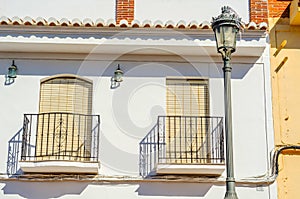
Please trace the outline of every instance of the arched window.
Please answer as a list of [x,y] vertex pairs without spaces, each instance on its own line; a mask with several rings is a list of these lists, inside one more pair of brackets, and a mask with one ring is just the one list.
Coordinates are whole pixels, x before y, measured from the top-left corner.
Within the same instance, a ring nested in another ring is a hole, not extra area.
[[93,86],[92,81],[78,76],[72,75],[58,75],[47,78],[41,80],[40,100],[39,113],[60,112],[65,112],[83,114],[92,114],[92,92]]

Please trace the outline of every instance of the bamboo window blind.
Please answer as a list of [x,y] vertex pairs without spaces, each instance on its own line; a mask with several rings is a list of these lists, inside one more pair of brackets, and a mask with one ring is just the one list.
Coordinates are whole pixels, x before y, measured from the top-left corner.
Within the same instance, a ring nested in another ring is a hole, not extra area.
[[209,115],[209,102],[208,83],[208,79],[167,79],[167,114],[175,116],[205,116]]
[[[166,147],[166,163],[207,163],[205,159],[210,156],[210,152],[207,148],[202,146],[210,144],[210,141],[207,136],[207,128],[209,124],[205,116],[209,116],[209,98],[208,79],[167,79],[167,115],[171,117],[166,117],[165,126],[165,140],[167,144]],[[199,116],[204,116],[203,118],[199,118]]]
[[[92,82],[73,76],[60,76],[58,77],[51,78],[41,82],[40,97],[40,103],[39,110],[40,114],[38,120],[38,124],[37,145],[36,150],[37,160],[56,160],[59,156],[60,160],[83,161],[88,161],[88,159],[82,157],[89,156],[91,147],[91,140],[92,124],[91,117],[86,116],[92,114],[92,90],[93,86]],[[54,115],[42,114],[40,113],[54,113]]]
[[72,77],[61,77],[55,78],[41,83],[40,102],[40,113],[59,112],[66,112],[82,114],[91,114],[92,110],[92,83],[84,80]]

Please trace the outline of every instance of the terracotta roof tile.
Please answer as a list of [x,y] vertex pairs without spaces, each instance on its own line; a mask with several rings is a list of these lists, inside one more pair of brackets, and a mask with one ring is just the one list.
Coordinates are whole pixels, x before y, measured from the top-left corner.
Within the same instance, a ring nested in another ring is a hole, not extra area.
[[65,18],[62,18],[59,22],[61,26],[70,26],[71,24],[69,20]]
[[[182,29],[211,29],[211,25],[210,22],[206,21],[199,23],[196,21],[187,22],[182,20],[176,23],[170,20],[165,23],[159,20],[158,20],[153,23],[149,20],[146,20],[141,23],[141,22],[137,20],[133,20],[130,25],[127,20],[121,20],[119,25],[114,19],[110,19],[106,21],[100,18],[94,21],[88,18],[87,18],[82,21],[76,18],[72,20],[67,19],[63,18],[59,20],[53,17],[51,17],[47,20],[41,17],[36,18],[35,20],[30,17],[25,17],[22,19],[18,17],[12,17],[11,19],[3,15],[0,19],[0,26],[5,25],[16,25],[39,26],[66,26],[73,27],[71,26],[78,27],[111,27],[111,28],[115,27],[136,28],[159,28]],[[248,24],[242,24],[243,28],[247,30],[265,30],[268,28],[268,24],[264,22],[257,24],[255,22],[251,22]]]
[[137,28],[141,27],[141,23],[137,20],[133,20],[131,23],[131,27],[136,28]]
[[82,21],[77,18],[76,18],[72,20],[72,25],[76,27],[83,26],[83,25]]
[[[143,20],[142,27],[148,28],[152,27],[152,22],[149,20],[145,20],[144,22]],[[159,24],[163,22],[157,21],[153,24],[158,23]],[[155,27],[155,26],[154,25],[154,27]]]

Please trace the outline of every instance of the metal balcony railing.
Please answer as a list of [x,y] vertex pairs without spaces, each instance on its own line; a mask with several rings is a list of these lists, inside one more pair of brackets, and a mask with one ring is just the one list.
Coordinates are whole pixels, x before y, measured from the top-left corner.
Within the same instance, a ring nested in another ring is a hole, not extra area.
[[58,112],[53,113],[29,114],[24,115],[23,131],[21,153],[21,161],[41,161],[54,160],[58,161],[62,160],[67,161],[75,161],[82,162],[86,161],[91,162],[98,162],[99,146],[99,139],[100,117],[99,115],[89,115]]
[[223,117],[195,116],[159,116],[157,123],[140,143],[140,175],[145,177],[149,175],[153,172],[155,172],[155,168],[157,164],[224,164],[224,148],[223,125]]

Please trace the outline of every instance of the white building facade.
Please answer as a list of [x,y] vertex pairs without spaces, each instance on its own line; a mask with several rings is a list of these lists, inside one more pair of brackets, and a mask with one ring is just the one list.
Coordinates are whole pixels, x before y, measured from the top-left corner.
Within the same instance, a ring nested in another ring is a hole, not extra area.
[[[221,56],[217,53],[214,35],[209,22],[211,17],[219,14],[223,1],[211,1],[203,5],[195,0],[188,3],[184,1],[147,1],[135,0],[134,5],[134,20],[115,22],[115,14],[119,1],[73,1],[69,3],[57,1],[25,1],[21,3],[3,0],[3,6],[0,10],[1,19],[0,24],[0,125],[1,129],[0,182],[0,198],[184,198],[223,198],[225,193],[224,127],[224,96],[222,62]],[[268,178],[271,152],[274,147],[273,136],[268,36],[265,24],[249,23],[247,1],[230,1],[230,5],[241,15],[246,24],[237,41],[237,49],[232,58],[232,86],[234,159],[237,193],[240,198],[276,198],[276,186]],[[7,71],[13,60],[18,69],[16,78],[10,78]],[[118,66],[123,73],[121,82],[114,76]]]

